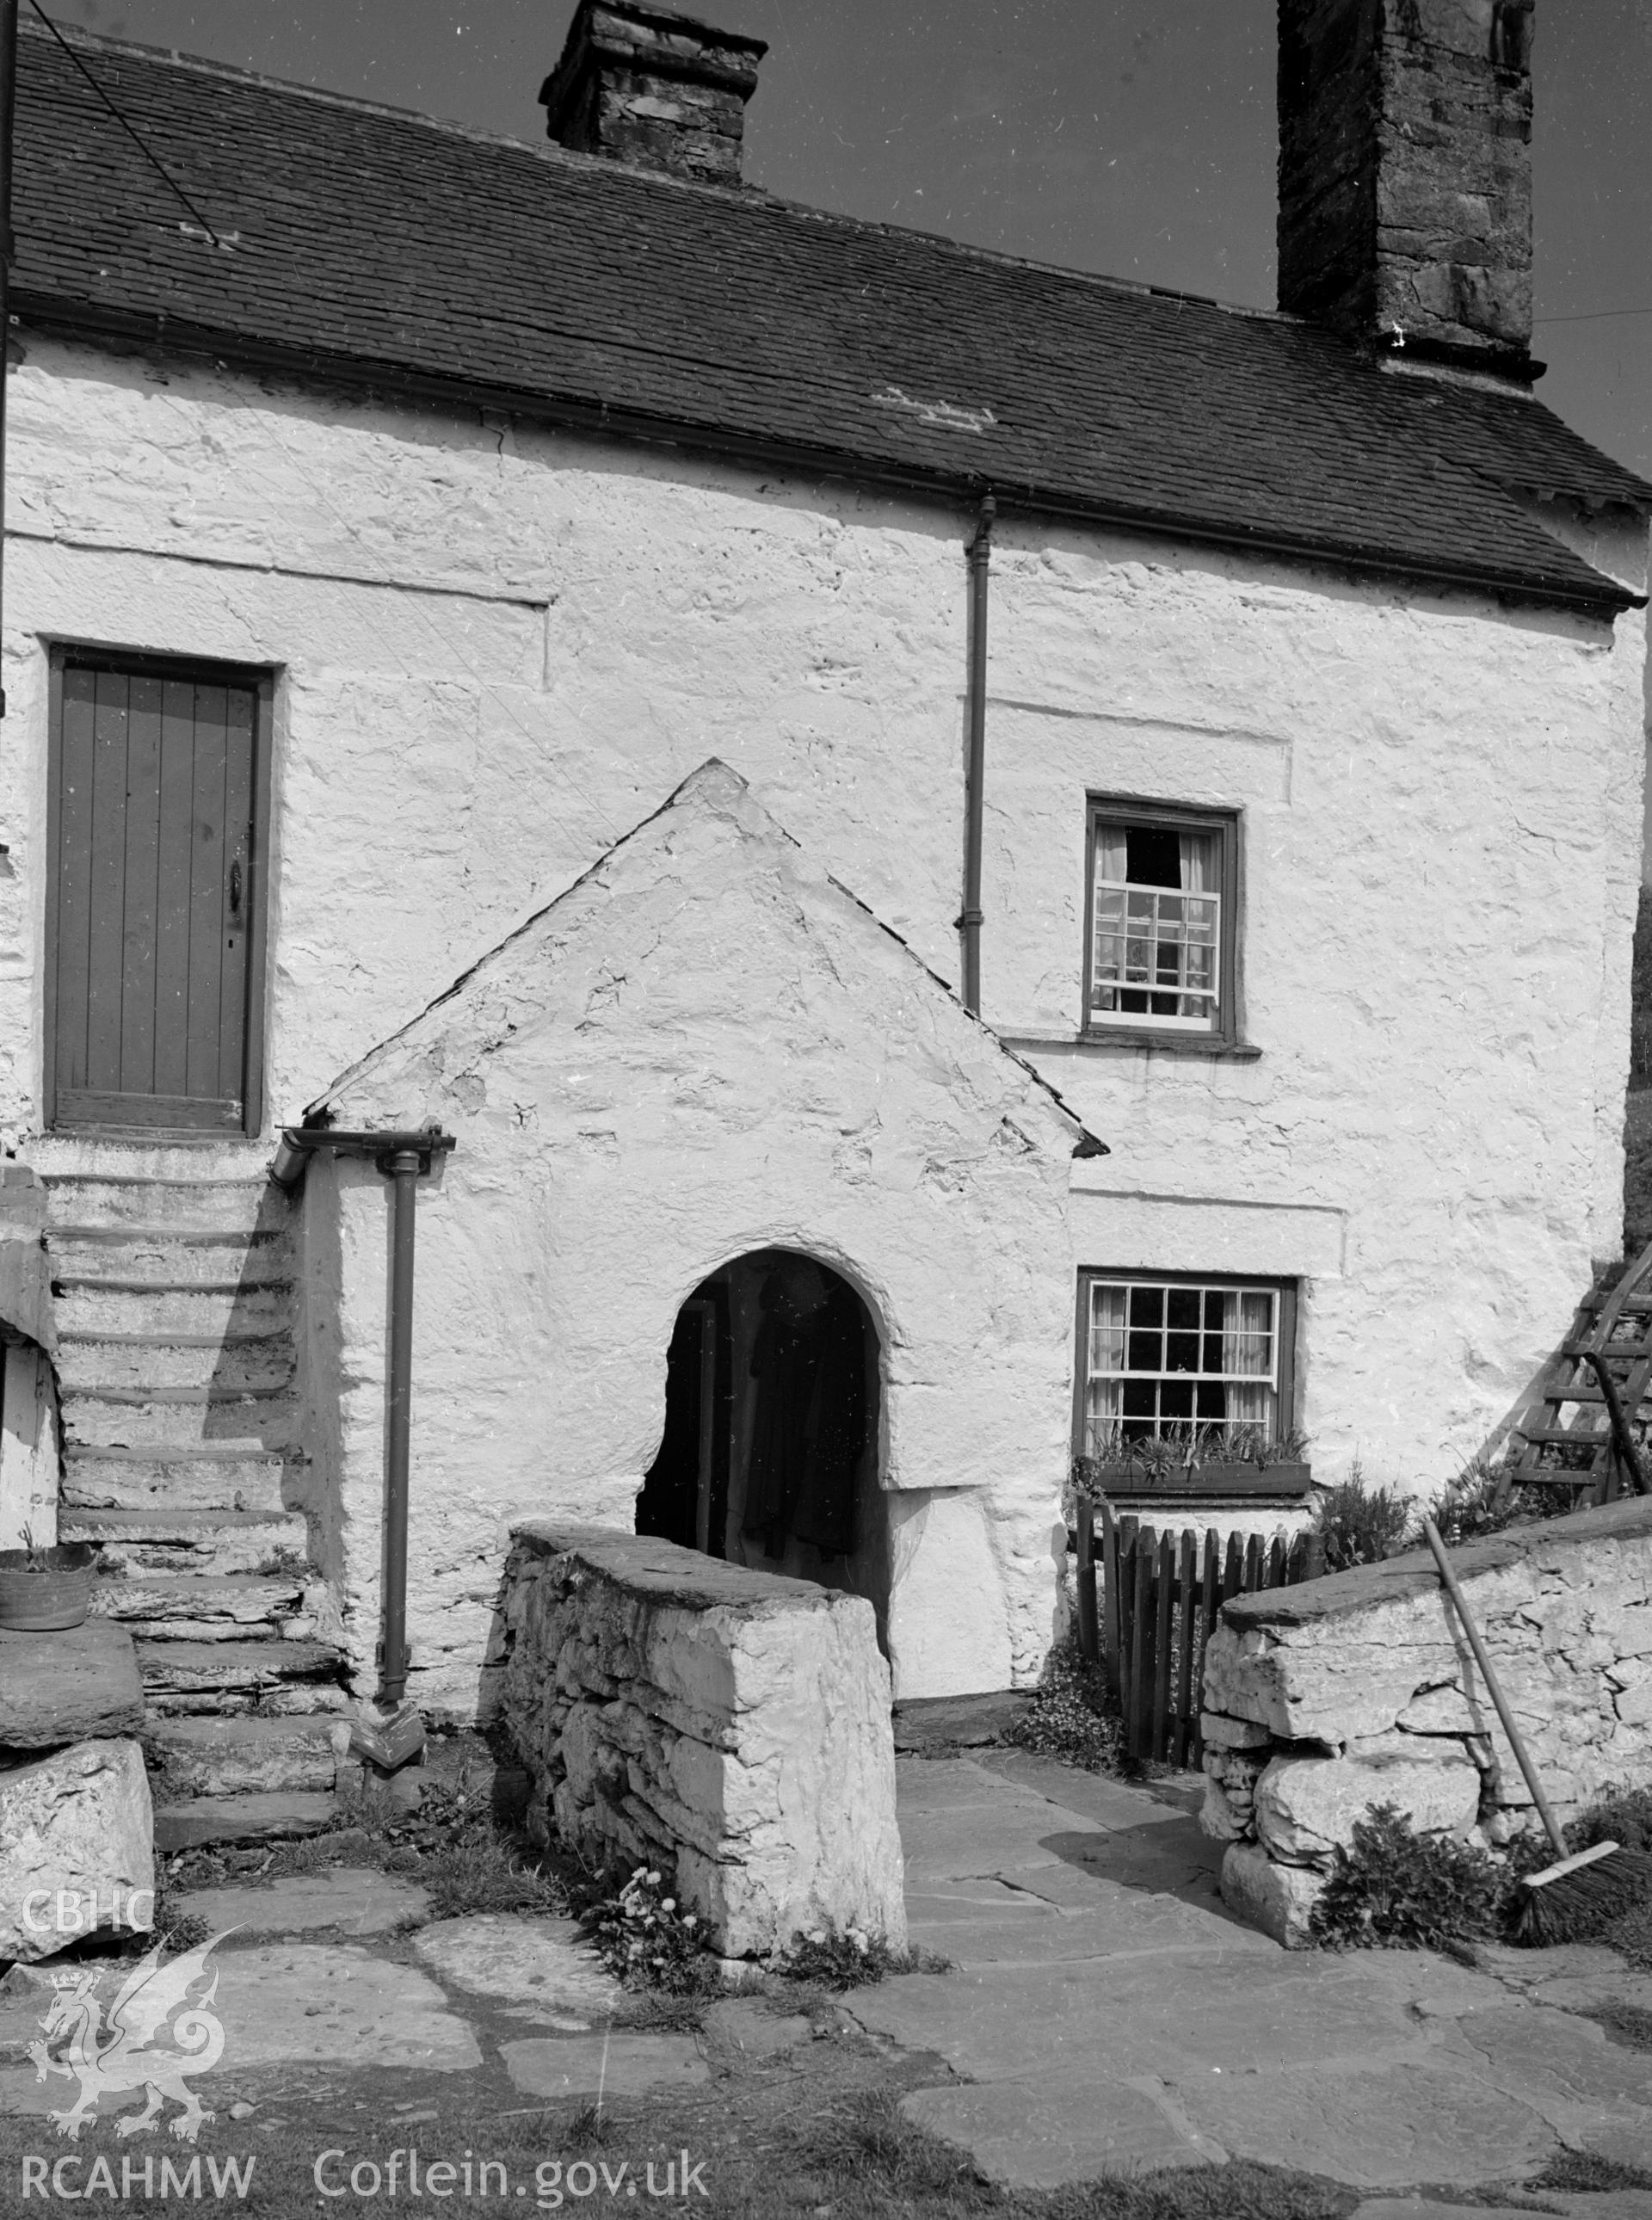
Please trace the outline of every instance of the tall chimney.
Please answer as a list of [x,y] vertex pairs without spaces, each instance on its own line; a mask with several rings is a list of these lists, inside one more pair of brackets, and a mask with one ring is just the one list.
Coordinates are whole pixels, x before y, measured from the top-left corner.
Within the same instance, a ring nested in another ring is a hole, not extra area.
[[685,178],[732,185],[740,184],[745,107],[757,83],[757,66],[767,50],[765,41],[715,29],[666,9],[622,0],[580,0],[558,65],[539,90],[550,137],[571,149]]
[[1359,344],[1529,379],[1531,331],[1530,46],[1534,0],[1280,0],[1278,286],[1280,307],[1328,324]]

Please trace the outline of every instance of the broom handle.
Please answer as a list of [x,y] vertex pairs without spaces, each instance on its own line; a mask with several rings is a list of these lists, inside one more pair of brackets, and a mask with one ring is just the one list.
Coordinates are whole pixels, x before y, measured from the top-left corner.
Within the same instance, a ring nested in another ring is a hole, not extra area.
[[1565,1840],[1471,1615],[1433,1518],[1424,1512],[1422,1525],[1442,1580],[1449,1596],[1557,1859],[1568,1855]]

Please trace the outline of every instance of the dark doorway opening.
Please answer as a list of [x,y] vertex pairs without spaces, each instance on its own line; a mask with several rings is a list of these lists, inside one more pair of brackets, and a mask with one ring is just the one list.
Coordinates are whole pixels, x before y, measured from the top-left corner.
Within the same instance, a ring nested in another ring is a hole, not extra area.
[[730,1455],[731,1349],[727,1286],[714,1279],[703,1283],[680,1311],[667,1358],[666,1419],[660,1449],[637,1500],[636,1531],[723,1557]]
[[668,1352],[664,1422],[660,1447],[637,1500],[636,1529],[754,1568],[789,1574],[869,1596],[882,1624],[888,1600],[887,1523],[878,1477],[879,1343],[871,1318],[856,1289],[829,1265],[796,1251],[768,1249],[739,1258],[698,1286],[680,1311]]

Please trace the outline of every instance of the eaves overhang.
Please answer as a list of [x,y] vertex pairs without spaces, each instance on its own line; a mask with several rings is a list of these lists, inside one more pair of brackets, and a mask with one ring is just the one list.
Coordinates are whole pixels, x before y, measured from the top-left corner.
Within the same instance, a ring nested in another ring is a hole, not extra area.
[[1100,499],[981,469],[952,471],[829,444],[760,436],[683,414],[667,416],[613,404],[590,395],[499,384],[375,355],[295,344],[267,334],[211,326],[151,311],[15,287],[11,310],[19,327],[58,339],[175,357],[363,391],[428,407],[486,408],[588,433],[683,447],[712,457],[845,480],[952,504],[973,504],[990,490],[1002,508],[1063,521],[1138,532],[1194,545],[1337,569],[1358,576],[1571,611],[1605,623],[1649,600],[1601,575],[1596,583],[1481,561],[1426,562],[1345,536],[1237,529],[1230,522],[1115,498]]

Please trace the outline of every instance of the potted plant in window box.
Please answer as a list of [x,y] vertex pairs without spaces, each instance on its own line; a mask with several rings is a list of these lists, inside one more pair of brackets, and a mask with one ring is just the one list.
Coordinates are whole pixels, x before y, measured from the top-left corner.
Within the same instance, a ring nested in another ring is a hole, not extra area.
[[57,1631],[78,1627],[88,1616],[97,1555],[97,1545],[84,1543],[51,1546],[37,1546],[26,1526],[22,1550],[0,1550],[0,1630],[14,1631]]
[[1272,1439],[1260,1425],[1225,1426],[1212,1423],[1189,1428],[1184,1435],[1131,1438],[1118,1423],[1092,1437],[1089,1450],[1075,1461],[1075,1481],[1082,1492],[1111,1499],[1132,1496],[1248,1496],[1274,1499],[1304,1499],[1311,1491],[1312,1473],[1306,1456],[1306,1437],[1296,1431]]

